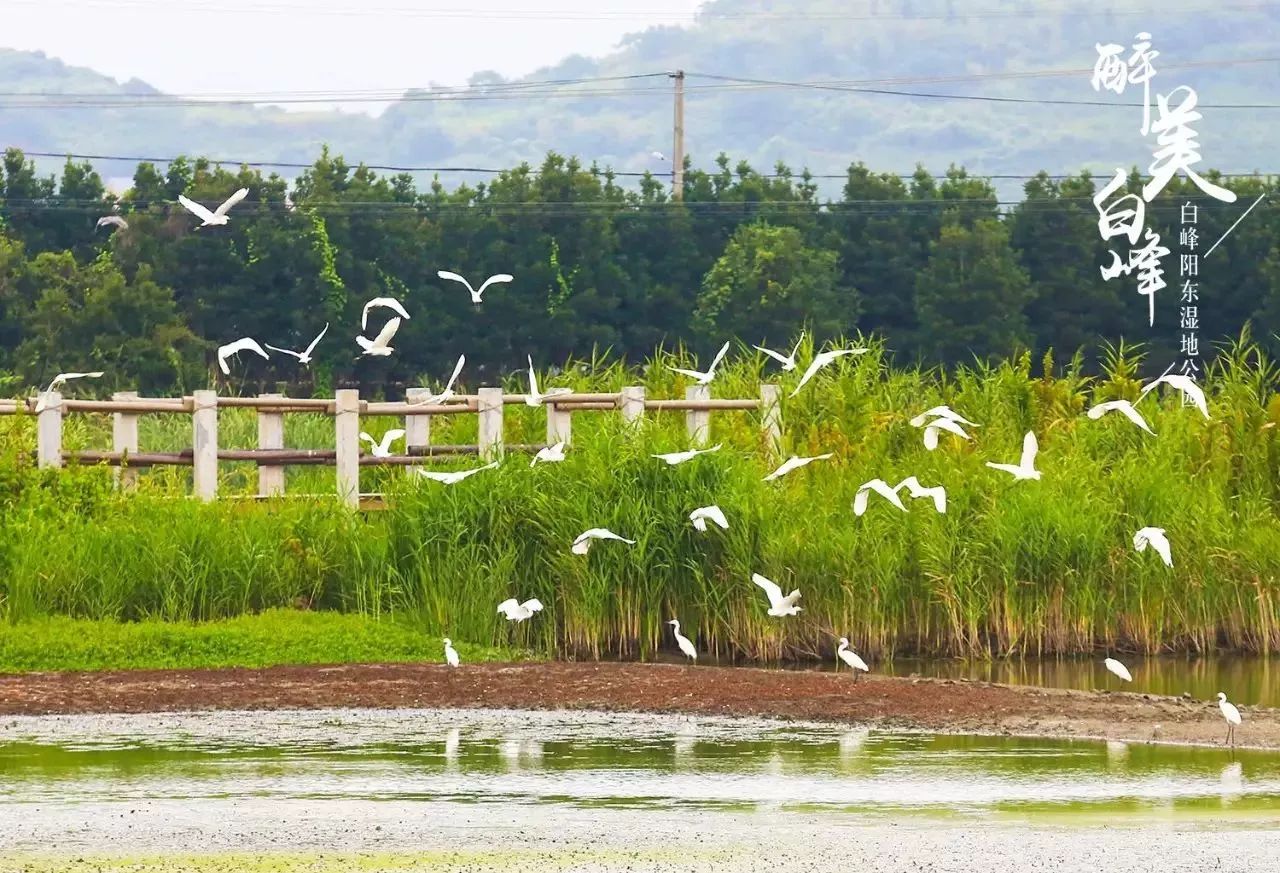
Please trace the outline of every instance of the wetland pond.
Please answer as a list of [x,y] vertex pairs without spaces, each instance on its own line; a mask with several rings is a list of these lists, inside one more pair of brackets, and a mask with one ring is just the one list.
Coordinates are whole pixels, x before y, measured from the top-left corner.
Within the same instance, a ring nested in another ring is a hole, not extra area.
[[871,870],[1145,870],[1268,869],[1280,840],[1280,754],[1219,748],[926,734],[808,723],[623,714],[470,710],[323,710],[280,712],[11,717],[0,719],[0,871],[344,870]]

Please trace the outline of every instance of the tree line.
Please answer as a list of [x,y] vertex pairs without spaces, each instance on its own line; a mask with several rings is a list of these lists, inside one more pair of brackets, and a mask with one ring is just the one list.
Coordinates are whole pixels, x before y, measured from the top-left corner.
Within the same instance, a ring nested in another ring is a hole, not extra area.
[[[1021,201],[1002,204],[991,181],[954,166],[938,177],[921,167],[909,178],[850,165],[840,199],[822,199],[813,178],[780,165],[768,174],[720,155],[713,171],[688,170],[682,202],[673,199],[665,182],[650,175],[626,185],[607,170],[552,153],[537,168],[524,164],[478,184],[418,186],[410,174],[381,175],[325,151],[293,181],[244,166],[232,171],[200,158],[137,166],[129,191],[115,198],[89,163],[68,160],[59,176],[42,176],[18,149],[8,149],[0,178],[0,392],[22,394],[60,369],[107,370],[102,386],[160,394],[206,387],[219,375],[211,365],[214,347],[244,335],[285,348],[303,348],[327,322],[333,324],[309,371],[284,355],[238,363],[230,390],[257,391],[282,380],[303,391],[353,385],[393,393],[429,374],[438,379],[465,352],[468,381],[491,381],[532,359],[542,368],[607,352],[637,363],[662,346],[708,355],[726,338],[784,348],[805,328],[819,340],[862,333],[882,335],[900,363],[953,364],[1009,355],[1023,349],[1092,358],[1106,342],[1145,342],[1158,370],[1179,358],[1178,244],[1182,205],[1198,203],[1200,239],[1218,239],[1258,195],[1277,191],[1275,178],[1206,176],[1238,193],[1237,204],[1222,204],[1179,177],[1147,208],[1147,222],[1175,253],[1165,260],[1167,287],[1157,295],[1154,328],[1132,276],[1103,281],[1099,267],[1111,261],[1092,198],[1105,182],[1085,172],[1059,178],[1044,172],[1026,181]],[[1245,324],[1268,346],[1280,330],[1280,203],[1268,196],[1200,267],[1201,356],[1212,357],[1212,342],[1237,334]],[[410,310],[388,359],[359,358],[355,338],[366,299],[395,296]],[[212,205],[243,185],[251,191],[226,227],[195,229],[197,222],[175,202],[179,193]],[[441,268],[481,280],[495,272],[512,273],[516,281],[492,288],[478,307],[461,287],[436,277]],[[128,229],[94,228],[98,218],[114,211],[127,220]],[[1140,193],[1143,178],[1135,168],[1124,191]]]

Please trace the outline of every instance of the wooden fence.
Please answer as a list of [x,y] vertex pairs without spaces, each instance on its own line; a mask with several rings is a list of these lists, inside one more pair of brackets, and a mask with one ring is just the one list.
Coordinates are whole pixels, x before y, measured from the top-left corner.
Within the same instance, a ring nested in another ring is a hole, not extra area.
[[[213,390],[196,391],[192,396],[170,399],[141,398],[134,392],[117,392],[110,401],[64,399],[58,391],[46,394],[46,405],[37,415],[37,462],[40,467],[61,467],[66,460],[119,467],[119,487],[131,491],[136,485],[137,468],[167,465],[193,467],[193,495],[205,501],[217,498],[219,461],[253,462],[258,465],[258,496],[265,498],[285,494],[285,465],[334,465],[338,496],[349,506],[360,507],[359,472],[361,466],[421,466],[426,457],[474,454],[490,461],[509,451],[538,451],[543,445],[506,445],[503,438],[503,410],[506,405],[526,403],[525,394],[506,394],[499,388],[481,388],[476,395],[456,395],[443,404],[422,403],[432,395],[425,389],[409,389],[404,402],[373,402],[361,400],[357,390],[338,390],[333,398],[293,399],[278,393],[249,397],[219,397]],[[625,387],[618,393],[559,394],[545,401],[547,445],[571,441],[571,413],[586,411],[619,411],[626,422],[637,422],[648,411],[685,411],[687,435],[695,447],[709,444],[711,411],[760,410],[762,427],[775,453],[779,452],[781,436],[780,394],[778,385],[763,384],[757,399],[711,399],[709,386],[690,386],[684,399],[647,399],[644,387]],[[193,428],[192,449],[172,453],[140,451],[138,421],[141,414],[190,414]],[[62,449],[62,421],[67,412],[109,413],[113,415],[113,451],[68,452]],[[288,413],[320,413],[334,418],[334,449],[284,449],[284,415]],[[359,438],[361,416],[404,417],[405,453],[382,458],[362,453]],[[253,408],[258,415],[258,449],[232,450],[218,448],[218,410],[229,408]],[[478,443],[474,445],[430,445],[430,422],[435,415],[478,414]],[[0,415],[35,411],[36,399],[0,402]]]

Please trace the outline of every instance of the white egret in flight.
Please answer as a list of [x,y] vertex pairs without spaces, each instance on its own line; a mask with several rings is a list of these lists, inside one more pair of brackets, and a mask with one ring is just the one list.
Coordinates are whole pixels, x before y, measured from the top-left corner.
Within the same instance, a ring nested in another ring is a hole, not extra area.
[[595,540],[615,540],[631,545],[636,544],[635,540],[625,538],[605,528],[594,528],[585,531],[576,538],[571,547],[572,553],[580,555],[586,555],[590,549],[591,543]]
[[217,358],[220,369],[224,375],[231,375],[227,360],[230,356],[235,355],[242,351],[252,351],[265,359],[269,360],[269,355],[253,338],[245,337],[230,343],[220,346],[217,351]]
[[513,276],[508,274],[497,274],[490,277],[477,290],[473,288],[467,279],[457,273],[441,270],[436,274],[440,278],[461,283],[469,290],[472,303],[479,305],[482,301],[482,294],[490,285],[498,283],[508,283],[513,281]]
[[816,355],[793,392],[790,396],[794,397],[809,380],[820,370],[829,365],[842,356],[862,354],[870,350],[865,348],[830,350]]
[[460,355],[450,376],[443,391],[439,394],[422,398],[409,405],[414,405],[439,404],[455,396],[453,388],[460,373],[465,363],[465,355]]
[[456,484],[471,476],[483,471],[495,468],[499,465],[498,460],[480,467],[456,472],[442,472],[416,468],[418,474],[426,478],[448,485]]
[[93,372],[76,372],[60,373],[55,376],[46,390],[42,393],[37,401],[35,412],[40,413],[47,407],[50,394],[57,388],[69,380],[84,378],[100,378],[105,374],[101,371]]
[[395,312],[397,317],[408,320],[410,316],[409,314],[398,300],[392,297],[380,297],[369,300],[364,306],[362,312],[362,331],[367,330],[367,322],[370,311],[375,308],[388,308]]
[[827,453],[818,456],[810,457],[802,457],[794,456],[786,461],[769,475],[765,477],[763,481],[771,481],[780,478],[793,471],[816,461],[829,459],[833,457],[833,453]]
[[1134,407],[1132,403],[1126,400],[1113,400],[1096,405],[1088,410],[1086,414],[1089,419],[1098,420],[1106,413],[1116,411],[1121,413],[1132,422],[1148,433],[1154,435],[1144,418]]
[[872,492],[879,494],[903,512],[907,511],[897,492],[897,488],[890,487],[884,480],[877,478],[863,483],[856,492],[853,507],[855,516],[862,516],[867,509],[869,497]]
[[669,367],[674,371],[693,379],[700,385],[708,385],[714,377],[717,368],[729,349],[731,342],[725,342],[715,356],[709,368],[706,372],[673,367]]
[[363,355],[388,357],[395,351],[389,344],[399,328],[401,320],[398,316],[389,320],[372,342],[362,335],[356,336],[356,341],[363,350]]
[[515,599],[511,598],[499,604],[497,612],[505,615],[509,621],[520,622],[527,620],[536,612],[543,610],[543,605],[536,598],[520,603]]
[[313,340],[302,353],[265,344],[268,349],[292,356],[298,359],[299,364],[306,365],[312,361],[312,353],[329,328],[329,324],[327,322],[324,328]]
[[667,623],[673,626],[676,642],[682,653],[691,659],[696,661],[697,657],[697,651],[691,641],[680,632],[680,622],[676,619],[672,619]]
[[690,513],[689,517],[695,529],[704,533],[708,528],[708,521],[713,522],[723,529],[728,529],[729,525],[723,512],[717,504],[696,509]]
[[1144,527],[1134,534],[1133,540],[1135,551],[1142,552],[1149,546],[1158,554],[1166,565],[1172,567],[1171,546],[1163,528],[1149,527]]
[[372,436],[363,431],[359,433],[359,439],[370,443],[372,456],[376,458],[386,458],[391,456],[390,447],[393,442],[405,436],[405,429],[391,429],[386,432],[380,442],[375,440]]
[[937,513],[946,513],[946,492],[944,486],[924,487],[914,475],[900,482],[894,489],[895,493],[905,487],[912,498],[928,498],[933,500]]
[[1041,472],[1035,469],[1035,461],[1038,451],[1038,442],[1034,432],[1028,431],[1024,437],[1022,454],[1018,465],[986,462],[986,466],[998,470],[1012,474],[1016,481],[1025,480],[1040,480]]
[[794,616],[800,612],[801,608],[795,605],[801,596],[799,589],[793,590],[790,594],[783,596],[781,589],[776,583],[757,573],[753,573],[752,580],[755,584],[764,590],[770,602],[770,607],[766,614],[776,617]]
[[927,450],[932,451],[938,447],[938,435],[940,430],[945,430],[958,436],[965,440],[970,440],[969,436],[957,422],[949,418],[940,417],[928,424],[924,430],[923,442]]
[[789,356],[784,356],[777,352],[761,346],[754,346],[755,349],[774,359],[780,363],[784,372],[789,372],[797,368],[796,355],[805,335],[803,331]]
[[698,450],[698,449],[681,452],[664,454],[655,454],[651,456],[664,461],[669,465],[673,466],[681,464],[701,455],[716,452],[722,448],[722,443],[710,448]]
[[545,393],[541,393],[538,388],[535,371],[532,363],[531,356],[527,356],[528,363],[529,393],[525,395],[525,404],[531,407],[541,406],[550,397],[572,393],[572,388],[558,388],[552,389]]
[[188,210],[203,221],[200,227],[225,225],[229,222],[228,211],[245,198],[249,192],[249,188],[240,188],[229,197],[212,212],[202,205],[191,200],[179,193],[177,200]]
[[1210,418],[1204,393],[1200,386],[1188,376],[1180,374],[1171,374],[1167,373],[1144,386],[1139,394],[1139,402],[1150,392],[1162,383],[1170,385],[1192,401],[1206,419]]
[[925,425],[926,421],[937,418],[946,419],[957,423],[974,427],[980,426],[975,423],[964,418],[945,405],[941,405],[932,408],[911,419],[908,424],[917,428]]
[[127,230],[129,226],[126,220],[122,217],[118,215],[107,215],[99,218],[96,223],[95,230],[104,226],[109,225],[115,226],[122,230]]
[[549,463],[561,462],[565,460],[565,442],[561,441],[553,445],[545,447],[539,450],[535,455],[531,462],[530,467],[535,466],[538,462]]

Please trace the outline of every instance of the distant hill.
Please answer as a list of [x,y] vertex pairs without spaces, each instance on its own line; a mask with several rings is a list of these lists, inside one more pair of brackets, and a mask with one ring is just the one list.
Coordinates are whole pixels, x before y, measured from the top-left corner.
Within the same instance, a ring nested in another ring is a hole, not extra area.
[[[981,11],[948,17],[969,4],[907,0],[879,0],[852,9],[844,0],[714,0],[692,26],[656,28],[629,36],[614,53],[598,58],[572,57],[517,82],[624,76],[678,69],[688,70],[687,147],[696,164],[708,167],[719,151],[767,169],[779,161],[819,173],[841,173],[854,160],[878,170],[908,172],[918,162],[939,173],[954,162],[982,174],[1023,174],[1150,164],[1154,140],[1139,137],[1140,109],[1115,105],[1082,106],[958,100],[723,82],[700,73],[779,82],[837,82],[846,87],[1005,98],[1133,103],[1141,91],[1097,94],[1088,86],[1097,42],[1129,44],[1136,30],[1148,29],[1159,52],[1155,92],[1191,84],[1208,107],[1197,125],[1206,166],[1231,171],[1280,171],[1270,142],[1280,111],[1213,109],[1212,104],[1275,104],[1276,62],[1217,65],[1212,62],[1275,57],[1280,5],[1184,7],[1135,15],[1128,7],[1112,12],[1014,0],[984,0]],[[547,97],[496,100],[492,85],[511,84],[494,75],[479,75],[469,93],[450,99],[412,93],[376,118],[348,112],[295,112],[255,107],[23,108],[10,96],[0,97],[0,134],[6,143],[34,150],[157,155],[182,153],[279,161],[310,161],[325,141],[350,160],[392,165],[509,166],[554,150],[622,170],[669,171],[650,152],[670,150],[671,101],[666,77],[601,83],[592,95]],[[0,77],[6,93],[154,94],[145,82],[124,83],[35,53],[0,50]],[[1080,70],[1067,76],[1026,75],[1043,70]],[[133,170],[99,165],[109,176]],[[627,96],[597,91],[639,88]]]

